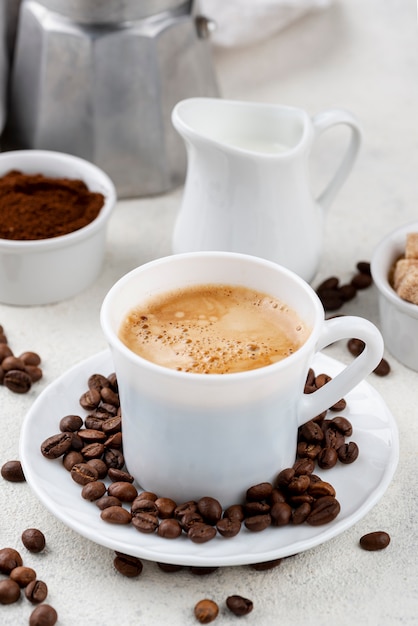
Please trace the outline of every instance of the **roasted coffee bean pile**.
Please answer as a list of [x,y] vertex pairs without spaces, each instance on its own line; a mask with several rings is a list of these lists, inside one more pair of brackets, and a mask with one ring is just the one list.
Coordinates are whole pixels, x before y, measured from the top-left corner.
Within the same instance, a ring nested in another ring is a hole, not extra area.
[[340,284],[340,280],[337,276],[332,276],[323,281],[316,289],[316,293],[321,301],[326,312],[339,310],[345,303],[355,298],[358,292],[371,286],[373,281],[371,276],[370,263],[365,261],[359,261],[356,266],[356,272],[349,283]]
[[[367,288],[373,284],[370,267],[370,263],[366,261],[359,261],[356,266],[356,272],[349,283],[341,285],[339,277],[333,276],[326,279],[316,288],[316,292],[323,305],[325,312],[332,312],[338,310],[347,302],[355,298],[358,292]],[[365,345],[362,340],[353,338],[348,342],[347,346],[349,350],[354,356],[358,356],[363,350]],[[390,372],[390,366],[387,360],[383,358],[373,372],[379,376],[387,376]]]
[[[12,604],[20,600],[23,591],[25,597],[31,604],[36,605],[29,618],[29,626],[54,626],[58,618],[56,610],[50,605],[45,603],[48,593],[48,589],[45,582],[37,578],[36,571],[32,568],[24,565],[21,554],[15,549],[10,547],[0,548],[0,573],[8,577],[0,580],[0,604],[5,605]],[[22,534],[22,543],[31,553],[40,553],[45,547],[45,537],[39,529],[27,529]]]
[[37,382],[42,378],[41,359],[37,353],[29,351],[22,353],[20,356],[16,357],[8,344],[7,337],[2,326],[0,324],[0,383],[6,387],[12,392],[21,394],[26,393],[31,389],[33,383]]
[[[359,452],[357,444],[352,441],[346,441],[353,433],[352,425],[346,417],[338,416],[331,418],[326,418],[328,412],[326,411],[299,427],[298,432],[297,454],[301,466],[312,472],[316,463],[321,470],[331,469],[339,462],[349,465],[357,459]],[[331,377],[326,374],[315,375],[314,371],[310,369],[307,378],[305,389],[305,393],[312,393],[330,381]],[[342,399],[328,410],[335,412],[342,410],[346,407],[346,401]]]
[[[298,458],[293,467],[282,470],[274,483],[267,482],[249,487],[244,502],[235,504],[223,511],[219,501],[209,496],[204,496],[198,500],[178,503],[169,498],[148,492],[138,492],[132,476],[126,471],[123,453],[121,432],[122,422],[116,377],[114,373],[109,376],[94,373],[87,381],[87,390],[80,398],[80,406],[89,412],[85,419],[78,415],[66,415],[59,421],[60,432],[44,440],[40,450],[47,459],[60,458],[74,481],[80,485],[83,498],[96,504],[104,521],[116,525],[131,525],[139,532],[148,534],[155,533],[161,537],[171,539],[185,536],[195,543],[204,544],[219,535],[227,539],[237,535],[243,526],[250,532],[259,532],[271,526],[306,523],[315,526],[331,522],[339,514],[340,508],[333,486],[313,473],[316,461],[321,469],[328,469],[338,461],[349,463],[355,460],[357,448],[353,442],[346,444],[345,437],[352,434],[351,424],[343,417],[326,420],[320,416],[303,426],[299,431]],[[331,379],[323,373],[317,377],[311,369],[306,382],[306,390],[311,393]],[[331,408],[338,411],[346,407],[343,399]]]

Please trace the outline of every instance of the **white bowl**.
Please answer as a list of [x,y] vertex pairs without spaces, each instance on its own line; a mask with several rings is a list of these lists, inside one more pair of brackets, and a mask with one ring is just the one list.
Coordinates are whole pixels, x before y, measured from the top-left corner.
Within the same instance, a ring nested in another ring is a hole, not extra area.
[[0,302],[11,305],[41,305],[56,302],[73,296],[93,283],[101,271],[104,259],[107,223],[116,202],[116,192],[113,182],[100,168],[82,158],[59,152],[36,150],[8,151],[0,154],[0,177],[13,169],[28,174],[42,174],[49,177],[62,177],[83,180],[90,191],[102,193],[106,200],[98,215],[91,223],[80,229],[62,236],[38,240],[16,240],[0,239]]
[[407,234],[413,232],[418,232],[418,222],[413,222],[402,226],[389,234],[379,243],[373,253],[371,264],[372,277],[377,287],[379,295],[379,310],[381,331],[387,348],[396,359],[409,368],[418,371],[418,305],[410,303],[400,298],[389,282],[389,273],[397,259],[404,254]]

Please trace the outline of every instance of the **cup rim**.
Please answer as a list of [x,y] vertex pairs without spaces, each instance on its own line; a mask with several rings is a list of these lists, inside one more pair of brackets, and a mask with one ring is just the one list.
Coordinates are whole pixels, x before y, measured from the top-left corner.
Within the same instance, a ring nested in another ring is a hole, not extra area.
[[379,243],[372,254],[371,269],[373,280],[382,296],[386,298],[391,304],[408,316],[418,319],[418,305],[406,301],[400,298],[389,282],[388,275],[390,268],[397,258],[405,249],[405,244],[406,234],[414,230],[418,232],[418,222],[415,221],[404,224],[386,235]]
[[100,321],[103,332],[111,348],[121,351],[131,362],[144,364],[152,371],[157,371],[164,376],[191,381],[196,380],[214,381],[218,384],[222,380],[229,381],[241,378],[254,378],[266,375],[266,370],[272,374],[288,366],[288,364],[300,359],[302,354],[311,348],[312,344],[316,343],[319,331],[318,324],[314,324],[306,341],[292,354],[274,363],[255,369],[223,374],[215,374],[193,373],[175,370],[155,363],[138,355],[128,348],[120,339],[112,327],[109,311],[112,299],[123,286],[134,276],[145,270],[150,266],[154,266],[178,259],[189,258],[198,258],[223,257],[241,259],[247,262],[251,260],[257,263],[280,271],[295,280],[311,297],[312,303],[315,309],[316,319],[323,321],[325,317],[325,312],[318,296],[309,284],[292,271],[278,264],[259,257],[241,253],[218,251],[201,251],[181,253],[158,258],[137,267],[122,276],[110,289],[105,296],[100,309]]
[[[102,228],[109,218],[117,200],[116,188],[110,177],[99,167],[93,163],[80,157],[66,153],[49,150],[13,150],[0,154],[0,168],[11,156],[13,161],[22,158],[30,158],[37,165],[36,169],[42,174],[43,163],[62,163],[64,169],[66,165],[73,163],[93,175],[103,189],[100,193],[104,194],[105,200],[103,205],[95,219],[88,224],[79,229],[60,236],[42,239],[26,240],[15,240],[0,238],[0,251],[17,253],[40,252],[47,250],[71,245],[91,236]],[[10,169],[17,166],[13,164]],[[62,176],[66,176],[65,172]]]

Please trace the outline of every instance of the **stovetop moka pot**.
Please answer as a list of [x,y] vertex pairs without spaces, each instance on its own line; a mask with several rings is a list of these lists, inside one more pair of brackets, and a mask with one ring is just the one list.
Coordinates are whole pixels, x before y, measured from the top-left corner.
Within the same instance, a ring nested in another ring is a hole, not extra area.
[[190,96],[218,95],[215,72],[212,62],[209,36],[211,23],[195,13],[193,2],[180,0],[22,0],[12,67],[6,129],[1,149],[47,149],[67,152],[88,159],[105,170],[114,181],[119,197],[136,197],[166,192],[183,182],[186,169],[186,155],[181,141],[171,124],[171,111],[178,101]]

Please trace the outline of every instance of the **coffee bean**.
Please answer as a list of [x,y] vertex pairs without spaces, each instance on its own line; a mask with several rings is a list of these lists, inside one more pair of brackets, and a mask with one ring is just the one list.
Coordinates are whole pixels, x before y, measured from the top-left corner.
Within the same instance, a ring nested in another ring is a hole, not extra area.
[[71,469],[70,474],[73,480],[78,484],[83,486],[89,483],[97,480],[98,476],[98,472],[92,466],[85,463],[79,463],[74,465]]
[[138,491],[134,485],[128,482],[122,481],[118,481],[110,484],[108,488],[108,495],[116,497],[123,502],[133,502],[138,495]]
[[60,419],[59,426],[61,432],[76,432],[83,426],[83,421],[81,417],[77,415],[67,415]]
[[231,595],[226,600],[226,604],[228,608],[234,615],[239,616],[243,616],[249,614],[253,609],[253,602],[249,599],[243,597],[239,595]]
[[192,512],[196,512],[197,510],[197,502],[195,501],[189,501],[182,503],[175,508],[174,513],[174,517],[180,520],[181,520],[183,516],[187,513]]
[[25,591],[25,595],[28,600],[33,604],[37,604],[43,602],[46,598],[48,593],[48,589],[46,583],[40,580],[33,580],[26,586]]
[[334,496],[325,496],[320,498],[313,504],[312,509],[306,520],[309,525],[317,526],[329,523],[336,518],[340,511],[340,505]]
[[104,443],[95,442],[94,443],[90,443],[82,447],[81,452],[85,460],[88,461],[94,459],[101,459],[102,456],[105,450]]
[[357,293],[357,289],[356,288],[353,284],[349,283],[347,284],[341,285],[338,290],[340,296],[344,303],[354,299]]
[[346,464],[350,464],[357,460],[359,453],[359,448],[355,442],[350,442],[344,444],[337,449],[338,458],[341,463]]
[[120,405],[120,402],[118,394],[113,391],[110,387],[104,387],[100,390],[100,394],[103,401],[116,407]]
[[197,505],[198,512],[201,514],[205,522],[212,525],[215,525],[222,515],[222,507],[219,502],[219,501],[214,498],[210,497],[203,497],[198,500]]
[[101,510],[103,510],[106,508],[113,506],[122,506],[122,505],[121,501],[117,498],[113,496],[104,495],[104,496],[98,499],[95,503],[97,507]]
[[175,501],[169,498],[163,498],[157,498],[155,501],[155,505],[157,509],[158,516],[162,519],[167,519],[173,517],[177,505]]
[[159,525],[159,521],[156,515],[151,513],[141,512],[132,516],[132,523],[135,528],[141,533],[150,534],[154,533],[157,529]]
[[[103,443],[106,439],[106,434],[101,430],[86,428],[78,431],[78,435],[82,440],[85,444],[98,443]],[[102,448],[102,454],[104,451]]]
[[8,343],[1,340],[1,335],[2,337],[3,333],[0,333],[0,364],[6,357],[10,356],[13,356],[13,353],[11,349],[7,344]]
[[0,572],[4,574],[9,575],[12,570],[17,567],[23,565],[23,561],[21,556],[19,552],[15,549],[6,547],[7,548],[0,549]]
[[356,266],[359,272],[363,274],[365,274],[371,276],[371,267],[370,262],[363,261],[359,261]]
[[124,508],[120,506],[111,506],[106,508],[102,511],[100,515],[101,519],[109,523],[117,525],[125,525],[130,523],[132,519],[131,513]]
[[108,436],[116,433],[121,431],[121,425],[122,421],[120,416],[114,416],[105,420],[102,425],[102,429],[104,433]]
[[32,351],[24,351],[19,357],[22,362],[26,365],[33,366],[38,366],[41,364],[41,360],[40,355]]
[[323,422],[324,440],[325,447],[333,448],[337,449],[345,443],[345,437],[338,429],[333,427],[331,421],[327,420]]
[[235,536],[240,532],[241,526],[241,522],[236,519],[232,519],[225,517],[217,522],[216,527],[220,535],[226,538],[231,538]]
[[371,551],[375,551],[383,549],[387,547],[390,542],[390,538],[389,534],[383,531],[376,531],[363,535],[360,539],[360,546],[365,550]]
[[360,355],[363,351],[365,347],[365,342],[361,340],[356,338],[353,338],[348,341],[347,345],[348,349],[352,355],[356,357]]
[[166,573],[174,573],[182,570],[184,567],[183,565],[169,564],[158,562],[156,562],[156,564],[160,570]]
[[207,599],[203,599],[196,604],[194,608],[194,613],[197,620],[198,621],[203,624],[207,624],[215,620],[218,615],[219,611],[219,607],[213,600]]
[[0,604],[5,605],[11,604],[17,601],[20,597],[21,592],[20,587],[16,582],[10,579],[0,580]]
[[117,449],[110,448],[105,451],[103,458],[104,461],[109,468],[113,467],[111,468],[122,469],[125,463],[124,457],[121,451]]
[[133,483],[134,481],[134,477],[127,472],[126,471],[115,468],[110,467],[108,470],[108,477],[114,482],[124,482]]
[[306,457],[298,459],[294,464],[293,467],[296,476],[306,475],[310,475],[313,471],[315,467],[315,462],[311,459]]
[[158,535],[165,538],[172,539],[179,537],[182,533],[182,529],[180,523],[174,517],[169,519],[163,519],[159,524],[157,530]]
[[104,376],[100,374],[92,374],[88,379],[87,384],[89,389],[95,389],[99,391],[104,387],[110,387],[110,381]]
[[292,513],[292,509],[290,505],[286,502],[277,502],[272,506],[270,514],[271,516],[273,526],[283,526],[287,525],[290,521]]
[[80,405],[86,410],[92,410],[98,407],[100,403],[101,399],[100,391],[96,389],[90,389],[82,395],[79,400]]
[[120,553],[115,553],[117,554],[113,562],[115,568],[118,572],[127,577],[131,578],[139,576],[142,572],[143,568],[143,565],[140,559],[136,557]]
[[351,284],[358,290],[366,289],[366,288],[370,287],[373,281],[371,275],[369,274],[359,272],[358,274],[354,275],[351,281]]
[[291,494],[300,494],[306,491],[310,484],[310,479],[308,475],[299,475],[301,476],[296,476],[291,480],[287,486],[287,491]]
[[[149,513],[155,516],[159,515],[158,514],[158,508],[154,500],[150,500],[143,497],[143,494],[139,494],[132,502],[131,507],[131,513],[134,515],[142,513]],[[110,495],[115,495],[114,493]]]
[[88,483],[84,485],[81,492],[81,496],[86,500],[93,502],[97,500],[103,496],[106,492],[106,487],[104,483],[96,480]]
[[250,517],[252,516],[266,514],[270,512],[270,503],[264,502],[252,501],[254,502],[246,502],[244,506],[244,512],[246,517]]
[[6,372],[3,379],[3,383],[7,388],[13,392],[22,394],[27,393],[30,389],[32,385],[32,381],[30,376],[24,371],[17,369],[13,369]]
[[43,456],[49,459],[54,459],[58,458],[68,452],[72,445],[73,439],[71,433],[64,432],[48,437],[41,445],[41,452]]
[[58,619],[58,615],[55,609],[50,605],[45,604],[41,604],[34,609],[30,616],[29,621],[29,626],[54,626]]
[[295,508],[293,512],[291,518],[293,525],[299,525],[307,521],[308,516],[311,514],[312,508],[310,503],[304,502]]
[[257,571],[267,571],[271,569],[273,569],[277,567],[281,564],[282,560],[281,558],[280,558],[272,560],[258,563],[254,563],[250,564],[251,568]]
[[322,289],[321,291],[317,291],[317,294],[323,306],[325,311],[334,311],[340,309],[344,301],[338,289]]
[[13,580],[21,587],[26,587],[31,581],[36,579],[36,574],[35,570],[29,567],[23,565],[14,568],[9,575],[11,580]]
[[7,372],[13,370],[18,370],[25,371],[25,364],[20,358],[13,356],[8,356],[3,359],[1,364],[4,371]]
[[272,519],[270,514],[266,514],[262,515],[258,515],[251,517],[246,518],[244,522],[245,527],[252,532],[259,532],[264,530],[271,525]]
[[313,483],[309,485],[308,492],[311,495],[315,498],[321,498],[325,496],[331,496],[335,497],[336,494],[335,489],[331,484],[325,481],[320,480]]
[[387,360],[383,358],[382,358],[380,362],[377,367],[373,370],[373,373],[379,376],[383,377],[389,374],[390,372],[390,366]]
[[71,471],[72,467],[77,464],[85,462],[82,453],[74,450],[71,450],[63,456],[63,464],[65,468],[67,471]]
[[243,506],[239,504],[235,504],[228,507],[224,512],[224,517],[225,517],[231,520],[236,520],[241,522],[244,520],[245,516]]
[[299,433],[301,438],[307,442],[316,444],[321,443],[324,437],[323,433],[321,429],[320,425],[312,420],[311,420],[303,424],[299,429]]
[[343,411],[346,407],[346,401],[343,397],[329,408],[330,411],[336,411],[338,412]]
[[332,276],[323,281],[317,288],[317,292],[318,292],[337,289],[339,285],[339,281],[338,277]]
[[12,461],[5,462],[1,468],[1,476],[6,480],[10,482],[25,482],[25,478],[20,460],[12,460]]
[[25,368],[25,372],[29,375],[32,382],[33,383],[37,382],[42,378],[43,374],[43,373],[42,369],[36,366],[30,365],[26,365]]
[[338,456],[337,452],[335,448],[329,447],[324,447],[318,455],[317,460],[318,466],[322,469],[330,469],[335,466],[338,460]]
[[194,543],[202,544],[207,542],[213,539],[216,535],[216,530],[213,526],[200,522],[192,524],[187,533],[189,539]]
[[21,538],[23,544],[30,552],[34,553],[38,553],[44,550],[46,543],[45,537],[43,533],[39,530],[35,528],[30,528],[23,531]]
[[321,446],[318,444],[309,443],[304,441],[302,441],[297,444],[297,453],[298,457],[303,458],[308,458],[314,460],[316,459],[321,450]]
[[350,437],[353,432],[352,425],[347,418],[341,416],[337,416],[339,417],[334,417],[331,421],[331,425],[344,435],[346,437]]
[[93,468],[97,473],[97,477],[98,479],[103,480],[107,475],[108,474],[108,470],[107,466],[102,459],[98,458],[94,458],[87,461],[87,465]]
[[285,468],[287,469],[281,470],[276,479],[277,487],[280,488],[286,489],[288,485],[295,476],[295,470],[292,468]]
[[272,492],[273,488],[272,484],[268,482],[263,482],[265,483],[260,483],[249,488],[246,493],[246,501],[259,501],[268,499]]

